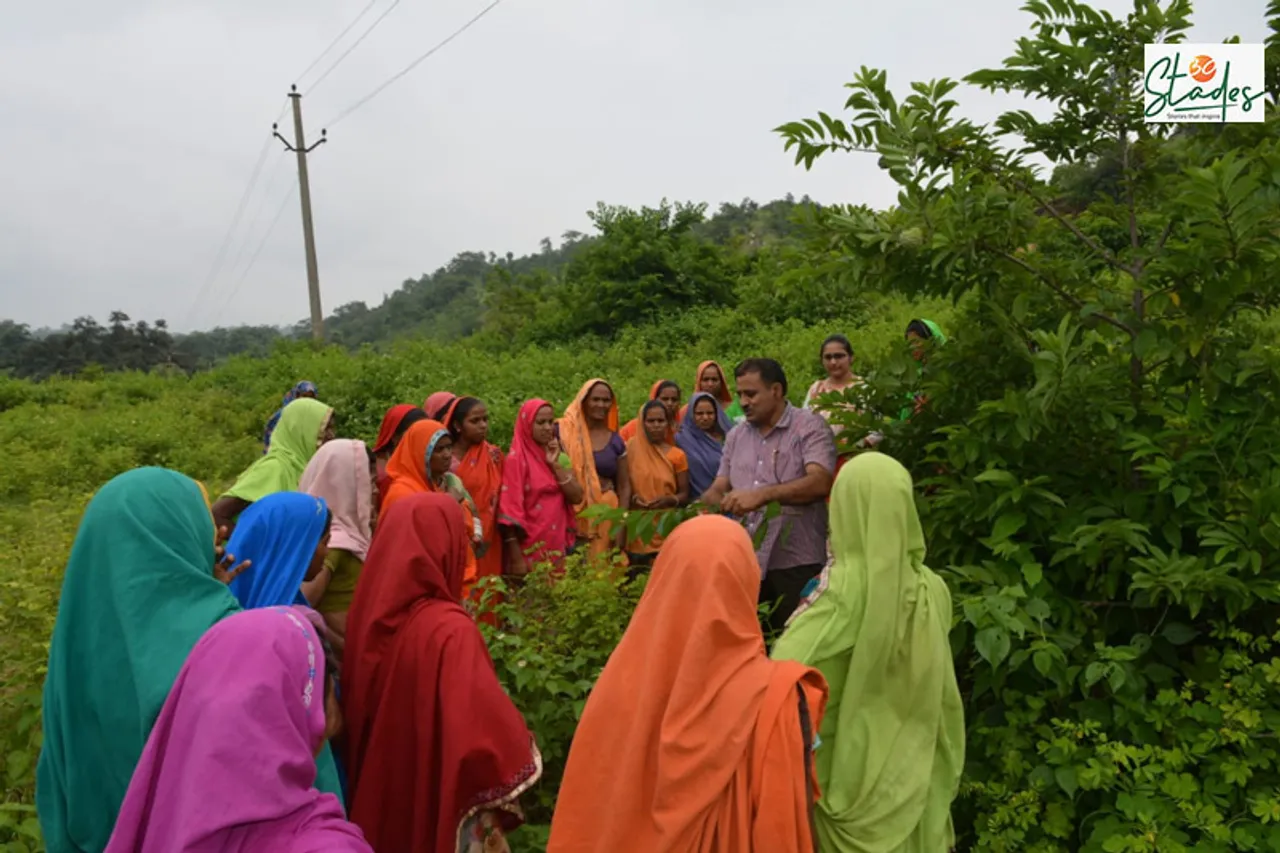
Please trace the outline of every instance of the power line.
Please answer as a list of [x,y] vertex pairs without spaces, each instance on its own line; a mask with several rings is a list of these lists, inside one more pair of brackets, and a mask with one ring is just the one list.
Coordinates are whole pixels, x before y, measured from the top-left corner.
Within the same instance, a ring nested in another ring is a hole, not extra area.
[[308,95],[312,94],[323,82],[377,27],[399,4],[401,0],[394,0],[391,4],[334,62],[307,90]]
[[321,125],[326,128],[331,128],[361,107],[365,105],[392,84],[409,73],[421,63],[455,39],[476,23],[489,12],[500,4],[503,0],[494,0],[457,30],[416,59],[405,68],[388,79],[363,98],[359,100],[338,115],[332,120]]
[[257,226],[267,205],[268,200],[273,194],[274,188],[278,185],[280,176],[289,174],[289,170],[283,167],[286,161],[282,159],[277,160],[264,189],[260,195],[259,201],[245,229],[234,260],[228,269],[232,275],[239,267],[246,254],[253,237],[257,232]]
[[296,182],[283,199],[272,220],[236,284],[227,298],[220,303],[214,324],[216,328],[226,306],[234,299],[253,267],[280,219],[288,204],[293,198],[297,190]]
[[249,179],[220,247],[208,272],[185,318],[184,325],[188,325],[221,269],[232,238],[259,178],[273,137],[268,135],[260,152]]
[[371,0],[360,12],[330,43],[307,67],[303,72],[295,77],[296,82],[301,83],[302,79],[315,68],[324,57],[350,32],[379,0]]

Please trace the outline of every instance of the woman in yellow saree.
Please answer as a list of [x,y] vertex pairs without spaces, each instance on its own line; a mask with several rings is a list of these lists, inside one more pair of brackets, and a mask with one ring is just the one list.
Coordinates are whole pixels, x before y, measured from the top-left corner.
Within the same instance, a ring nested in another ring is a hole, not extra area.
[[[583,501],[573,508],[579,513],[590,506],[601,504],[613,508],[630,505],[631,491],[627,466],[626,447],[618,433],[618,401],[610,385],[604,379],[594,378],[585,383],[558,423],[558,442],[570,458],[575,477],[583,487]],[[586,545],[588,555],[593,557],[603,554],[611,548],[622,549],[625,529],[614,531],[611,524],[578,517],[579,543]]]

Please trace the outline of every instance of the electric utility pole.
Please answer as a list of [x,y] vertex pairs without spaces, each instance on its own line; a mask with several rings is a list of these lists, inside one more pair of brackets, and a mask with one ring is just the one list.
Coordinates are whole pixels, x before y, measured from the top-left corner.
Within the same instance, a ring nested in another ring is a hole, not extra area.
[[308,174],[307,155],[317,147],[327,141],[326,132],[322,128],[320,140],[310,147],[306,147],[301,108],[301,95],[293,84],[289,97],[292,101],[295,140],[292,144],[278,132],[278,125],[273,124],[274,135],[282,142],[287,150],[295,152],[297,156],[299,187],[302,214],[310,308],[312,336],[315,341],[323,341],[323,316],[321,303]]

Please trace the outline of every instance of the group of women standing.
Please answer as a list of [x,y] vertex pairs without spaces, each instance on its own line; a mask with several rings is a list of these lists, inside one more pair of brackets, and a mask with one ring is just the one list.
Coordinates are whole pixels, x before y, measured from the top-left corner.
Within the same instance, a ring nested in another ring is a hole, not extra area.
[[506,835],[523,821],[518,799],[542,774],[539,748],[497,677],[467,598],[484,575],[520,575],[581,548],[596,554],[616,546],[652,574],[634,617],[586,705],[570,754],[550,836],[551,853],[610,851],[859,851],[941,852],[953,841],[949,813],[963,761],[963,721],[947,639],[952,611],[946,587],[926,566],[909,474],[888,456],[862,453],[838,475],[831,499],[831,562],[768,658],[756,610],[761,574],[744,528],[721,516],[703,516],[683,523],[667,541],[635,542],[577,515],[587,505],[669,508],[694,500],[714,479],[725,437],[738,419],[720,365],[705,361],[686,406],[675,381],[659,381],[633,421],[620,431],[616,394],[604,379],[588,380],[561,416],[542,398],[521,405],[509,453],[489,442],[486,404],[447,392],[388,410],[374,444],[334,437],[334,412],[303,382],[269,424],[265,452],[212,504],[203,485],[176,472],[149,467],[120,474],[93,496],[68,562],[49,658],[36,806],[51,853],[92,850],[504,851]]

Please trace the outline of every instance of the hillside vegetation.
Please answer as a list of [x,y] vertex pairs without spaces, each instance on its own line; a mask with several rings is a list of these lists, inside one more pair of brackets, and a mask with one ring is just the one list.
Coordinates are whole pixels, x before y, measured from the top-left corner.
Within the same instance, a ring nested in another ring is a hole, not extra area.
[[[968,724],[965,778],[955,808],[959,849],[999,853],[1280,851],[1280,279],[1280,135],[1272,106],[1265,123],[1169,127],[1142,121],[1142,45],[1186,33],[1189,3],[1142,3],[1121,19],[1069,0],[1032,0],[1032,31],[1001,67],[970,74],[968,84],[1040,97],[1053,108],[1044,121],[1017,110],[984,128],[957,116],[953,80],[891,88],[883,72],[861,69],[838,108],[779,128],[784,144],[806,167],[826,156],[874,156],[900,187],[899,205],[885,212],[852,205],[798,210],[797,232],[770,244],[716,249],[687,207],[598,211],[596,238],[578,242],[558,269],[496,270],[479,308],[479,333],[462,341],[411,340],[355,351],[281,343],[268,359],[238,358],[196,375],[126,372],[46,380],[0,379],[0,440],[8,452],[0,476],[0,637],[0,770],[7,780],[0,834],[16,850],[36,847],[30,791],[38,738],[39,682],[62,568],[83,502],[107,477],[137,464],[165,464],[221,486],[258,453],[261,422],[293,381],[311,378],[340,413],[339,433],[370,438],[386,405],[446,387],[486,398],[504,440],[519,401],[537,393],[562,406],[589,376],[609,377],[630,414],[656,377],[688,382],[699,359],[775,355],[790,371],[794,401],[817,372],[817,343],[832,330],[850,335],[867,389],[852,394],[865,414],[835,413],[851,436],[874,427],[917,479],[930,564],[947,580],[956,606],[952,643]],[[531,583],[508,599],[513,630],[490,638],[499,673],[539,739],[548,772],[530,799],[521,851],[540,846],[576,718],[635,601],[595,567],[577,565],[559,585]],[[900,340],[907,318],[935,318],[951,336],[920,375]],[[1271,0],[1267,91],[1280,95],[1280,0]],[[885,423],[919,390],[930,404],[908,423]],[[1028,165],[1043,156],[1056,167],[1050,178]]]

